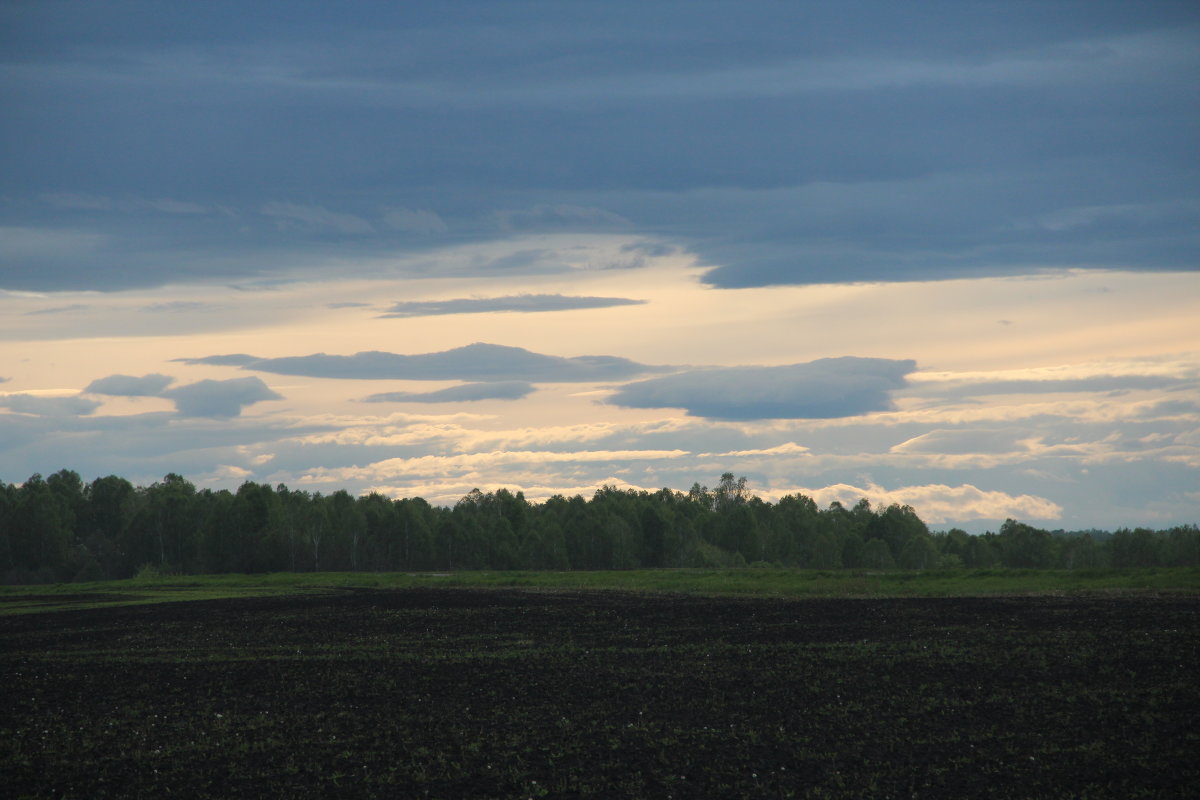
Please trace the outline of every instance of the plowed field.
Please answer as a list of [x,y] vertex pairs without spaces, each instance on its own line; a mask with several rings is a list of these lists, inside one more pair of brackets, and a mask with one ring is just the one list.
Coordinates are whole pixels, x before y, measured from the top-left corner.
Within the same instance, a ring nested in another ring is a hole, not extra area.
[[188,602],[0,617],[0,794],[10,797],[649,797],[1188,797],[1200,787],[1200,598],[1191,595],[829,600],[722,599],[607,593],[446,590],[346,591],[324,595]]

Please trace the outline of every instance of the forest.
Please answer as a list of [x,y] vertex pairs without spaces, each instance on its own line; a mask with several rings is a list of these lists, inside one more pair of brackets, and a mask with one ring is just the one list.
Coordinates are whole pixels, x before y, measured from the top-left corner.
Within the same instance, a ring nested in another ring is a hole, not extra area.
[[582,570],[687,567],[781,566],[816,569],[1057,568],[1200,566],[1200,532],[1194,524],[1165,530],[1047,531],[1010,519],[996,531],[974,536],[958,529],[932,533],[910,506],[873,507],[864,499],[849,509],[836,501],[825,508],[797,493],[770,504],[749,492],[745,479],[726,472],[713,489],[696,484],[686,493],[665,488],[654,492],[602,487],[590,498],[557,496],[532,504],[520,492],[472,490],[452,507],[433,506],[419,497],[394,499],[375,493],[357,497],[341,490],[326,495],[247,481],[235,491],[199,489],[175,473],[145,488],[109,475],[87,484],[76,472],[64,469],[44,478],[37,473],[19,485],[0,482],[0,579],[6,585],[107,580],[131,577],[146,569],[173,574],[201,574],[327,571]]

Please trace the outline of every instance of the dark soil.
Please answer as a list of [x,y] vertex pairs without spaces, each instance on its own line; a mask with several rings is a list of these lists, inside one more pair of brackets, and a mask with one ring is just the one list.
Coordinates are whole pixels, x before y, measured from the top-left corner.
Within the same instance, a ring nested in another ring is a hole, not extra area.
[[1039,597],[990,599],[738,600],[620,594],[460,590],[414,590],[182,603],[56,612],[0,618],[0,795],[11,797],[682,797],[1189,797],[1200,787],[1200,598],[1189,596]]

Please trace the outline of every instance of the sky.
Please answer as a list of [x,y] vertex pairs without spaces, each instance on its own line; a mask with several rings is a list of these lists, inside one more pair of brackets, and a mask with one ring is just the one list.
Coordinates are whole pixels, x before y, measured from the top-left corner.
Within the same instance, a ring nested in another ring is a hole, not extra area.
[[1054,530],[1200,523],[1200,8],[1193,2],[637,2],[280,3],[0,2],[0,480],[13,483],[68,467],[88,480],[114,473],[146,486],[172,471],[214,490],[256,481],[312,491],[378,492],[450,506],[473,488],[522,490],[531,501],[616,488],[686,490],[732,471],[767,501],[802,492],[819,503],[909,504],[935,529],[993,530],[1007,517]]

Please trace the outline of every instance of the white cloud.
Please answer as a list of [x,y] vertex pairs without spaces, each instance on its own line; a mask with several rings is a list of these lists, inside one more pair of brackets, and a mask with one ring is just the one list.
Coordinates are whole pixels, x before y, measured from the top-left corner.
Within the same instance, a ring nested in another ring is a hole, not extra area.
[[811,452],[810,448],[799,445],[794,442],[787,442],[770,448],[738,450],[721,453],[709,453],[701,454],[701,457],[737,457],[762,456],[786,456],[803,455]]
[[936,429],[912,438],[893,446],[890,452],[903,454],[916,453],[932,453],[948,455],[1010,453],[1016,451],[1028,453],[1037,439],[1031,439],[1028,432],[1017,429]]
[[578,495],[589,499],[600,487],[612,487],[622,491],[643,491],[654,492],[663,487],[649,486],[631,482],[625,478],[610,475],[583,482],[562,484],[554,480],[555,475],[530,472],[514,475],[512,482],[444,480],[406,481],[402,484],[384,483],[372,485],[366,490],[395,498],[422,497],[432,504],[452,507],[459,500],[474,489],[486,492],[492,492],[502,489],[521,491],[528,502],[543,502],[555,496],[572,497]]
[[1007,518],[1017,518],[1027,520],[1051,520],[1061,518],[1063,508],[1046,498],[1025,494],[1014,496],[1001,491],[987,491],[970,484],[955,486],[936,484],[900,487],[890,490],[872,483],[863,488],[847,484],[837,484],[816,489],[804,489],[798,490],[811,497],[821,506],[837,501],[848,507],[866,497],[874,506],[905,505],[913,507],[919,517],[928,523],[937,524],[960,522],[972,520],[1001,520]]
[[520,450],[534,448],[566,448],[575,445],[592,444],[605,440],[630,442],[640,440],[649,435],[669,429],[682,430],[691,427],[691,423],[673,419],[633,425],[607,421],[584,422],[568,425],[547,425],[543,427],[508,428],[497,430],[463,428],[456,432],[455,448],[466,451],[491,450]]
[[1151,389],[1184,389],[1200,385],[1200,365],[1191,360],[1171,359],[1134,359],[1066,364],[1044,367],[990,371],[932,372],[915,372],[909,376],[909,396],[946,398],[991,396],[996,395],[1101,392],[1129,392]]
[[305,483],[322,483],[342,481],[367,481],[375,483],[406,476],[449,476],[475,472],[484,468],[496,468],[514,465],[537,465],[551,463],[611,463],[635,461],[651,461],[677,459],[690,455],[685,450],[600,450],[563,452],[545,451],[498,451],[442,456],[425,456],[403,459],[388,459],[360,467],[309,470],[300,480]]

